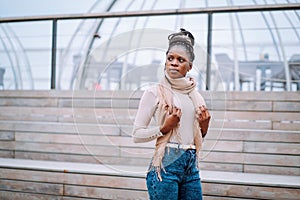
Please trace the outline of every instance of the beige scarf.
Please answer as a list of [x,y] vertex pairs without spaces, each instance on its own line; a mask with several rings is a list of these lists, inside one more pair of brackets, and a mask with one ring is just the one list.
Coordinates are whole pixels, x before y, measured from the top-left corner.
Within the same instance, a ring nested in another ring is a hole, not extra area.
[[[157,112],[158,110],[158,125],[162,126],[164,122],[166,117],[170,114],[173,109],[174,104],[173,103],[173,95],[172,90],[184,94],[188,94],[192,101],[196,112],[200,105],[203,104],[203,100],[199,93],[196,91],[195,86],[196,86],[195,81],[191,78],[187,78],[185,77],[181,78],[173,79],[168,76],[165,71],[165,76],[161,82],[158,87],[159,100],[158,107]],[[162,160],[165,153],[165,148],[171,137],[174,135],[180,140],[180,136],[178,132],[178,126],[168,133],[161,137],[156,140],[156,146],[154,154],[152,161],[152,166],[156,169],[158,176],[159,180],[162,181],[161,175],[160,173],[161,169],[164,169],[162,165]],[[201,130],[198,122],[195,117],[193,132],[194,136],[194,143],[196,147],[196,151],[198,166],[199,168],[200,152],[202,144],[202,139]]]

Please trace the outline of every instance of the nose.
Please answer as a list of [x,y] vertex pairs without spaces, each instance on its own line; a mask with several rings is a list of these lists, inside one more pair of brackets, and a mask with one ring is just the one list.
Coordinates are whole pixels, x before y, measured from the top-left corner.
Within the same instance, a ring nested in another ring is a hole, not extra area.
[[177,59],[173,59],[171,62],[171,65],[174,66],[178,66],[178,62]]

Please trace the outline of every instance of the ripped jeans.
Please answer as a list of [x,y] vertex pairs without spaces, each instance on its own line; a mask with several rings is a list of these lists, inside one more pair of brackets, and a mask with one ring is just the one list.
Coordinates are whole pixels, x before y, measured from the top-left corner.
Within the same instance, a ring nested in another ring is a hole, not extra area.
[[157,173],[153,167],[149,169],[146,179],[148,191],[149,196],[150,200],[178,200],[202,200],[202,189],[200,180],[199,171],[196,165],[196,150],[192,149],[186,150],[175,148],[166,147],[165,156],[164,154],[163,163],[164,169],[161,169],[161,173],[162,181],[158,179]]

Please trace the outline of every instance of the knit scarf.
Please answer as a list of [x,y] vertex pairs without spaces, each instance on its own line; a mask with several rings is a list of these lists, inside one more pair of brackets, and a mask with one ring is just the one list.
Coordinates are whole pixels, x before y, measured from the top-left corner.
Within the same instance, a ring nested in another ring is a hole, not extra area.
[[[203,99],[200,94],[196,91],[195,87],[196,85],[194,79],[185,77],[173,79],[168,76],[165,71],[165,76],[162,80],[158,86],[159,101],[157,110],[158,114],[157,121],[159,126],[161,127],[165,121],[166,117],[170,115],[172,111],[174,106],[173,99],[173,91],[175,91],[183,94],[187,94],[192,101],[196,112],[200,105],[203,104]],[[178,126],[177,126],[166,134],[160,137],[156,141],[156,145],[154,155],[152,161],[152,165],[156,170],[159,180],[162,181],[160,171],[164,168],[162,164],[162,160],[165,153],[165,149],[166,145],[170,140],[171,137],[175,135],[180,141],[180,135],[178,132]],[[202,144],[202,139],[201,130],[197,119],[195,118],[193,130],[194,138],[194,143],[196,147],[196,151],[198,166],[199,167],[200,156],[200,152]]]

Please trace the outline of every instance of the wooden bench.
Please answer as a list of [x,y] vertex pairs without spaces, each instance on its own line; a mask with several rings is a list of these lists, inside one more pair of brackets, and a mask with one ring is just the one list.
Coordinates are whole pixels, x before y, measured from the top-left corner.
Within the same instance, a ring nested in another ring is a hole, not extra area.
[[[75,164],[85,163],[108,166],[114,166],[125,165],[129,167],[137,167],[146,168],[153,153],[154,142],[134,144],[131,137],[132,124],[142,92],[124,91],[103,91],[99,92],[85,91],[2,91],[0,95],[0,157],[25,160],[71,162]],[[238,178],[241,174],[246,177],[249,173],[278,175],[296,178],[294,177],[300,176],[300,159],[299,155],[300,145],[300,94],[291,92],[202,92],[212,113],[211,127],[207,137],[204,142],[203,155],[201,167],[203,171],[213,171],[227,175],[229,180],[234,172]],[[223,197],[227,195],[226,190],[230,191],[229,187],[223,189],[224,193],[214,195]],[[210,186],[208,182],[203,188],[207,191],[212,190]],[[232,185],[239,186],[239,182],[235,180]],[[246,185],[251,185],[251,181],[256,182],[254,177]],[[220,181],[221,185],[227,181]]]
[[[145,182],[145,168],[132,166],[109,166],[97,164],[89,164],[69,162],[45,161],[0,158],[0,195],[1,199],[28,200],[37,199],[41,200],[46,199],[68,199],[72,200],[95,199],[147,199],[148,197]],[[223,199],[254,199],[298,199],[300,192],[300,178],[295,176],[271,175],[267,175],[244,173],[223,172],[211,171],[201,171],[204,200]]]

